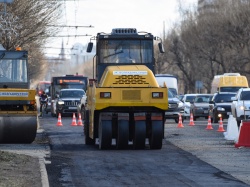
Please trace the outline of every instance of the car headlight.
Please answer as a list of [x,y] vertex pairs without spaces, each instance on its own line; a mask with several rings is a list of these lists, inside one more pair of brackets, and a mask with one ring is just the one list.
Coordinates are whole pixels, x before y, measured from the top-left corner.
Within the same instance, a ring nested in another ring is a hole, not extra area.
[[217,107],[217,111],[225,111],[225,109],[221,107]]
[[59,105],[63,105],[64,103],[64,101],[58,101],[58,103]]
[[247,108],[243,106],[239,106],[240,111],[241,110],[245,110]]
[[178,107],[178,104],[176,103],[168,103],[168,105],[169,109],[173,109]]
[[183,102],[179,101],[178,103],[178,107],[181,108],[184,106]]

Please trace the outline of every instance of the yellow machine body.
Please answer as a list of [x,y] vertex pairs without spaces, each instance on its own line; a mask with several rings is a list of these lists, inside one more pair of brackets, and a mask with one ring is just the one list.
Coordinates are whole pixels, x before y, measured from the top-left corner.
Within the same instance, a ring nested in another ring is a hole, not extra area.
[[2,50],[0,53],[1,57],[0,62],[0,123],[0,143],[32,143],[36,137],[37,127],[37,113],[36,94],[36,90],[29,89],[29,81],[27,64],[27,60],[28,56],[27,51],[10,51]]
[[36,90],[22,89],[11,89],[0,89],[0,123],[2,124],[0,127],[0,142],[5,143],[32,143],[36,136],[37,126],[37,109],[36,102],[35,98]]
[[[112,145],[113,139],[115,139],[117,149],[125,149],[129,147],[129,142],[133,144],[134,149],[145,149],[145,142],[149,142],[150,149],[161,149],[164,136],[165,112],[168,108],[168,88],[159,86],[154,75],[155,63],[154,52],[155,48],[154,41],[160,39],[147,32],[139,32],[134,28],[114,28],[110,34],[102,32],[97,34],[96,38],[96,46],[95,65],[93,71],[93,79],[89,79],[87,91],[87,102],[82,113],[85,113],[85,124],[84,128],[85,140],[85,144],[92,145],[96,143],[95,139],[99,139],[99,149],[109,149]],[[93,43],[89,41],[87,52],[92,52]],[[160,53],[165,52],[161,41],[158,45]]]
[[[154,75],[150,69],[143,65],[129,65],[125,66],[108,66],[105,70],[99,85],[94,84],[90,84],[87,90],[87,108],[90,112],[90,137],[94,138],[94,115],[93,115],[96,110],[101,110],[105,109],[109,107],[124,107],[124,109],[138,107],[152,107],[157,108],[164,111],[168,109],[168,92],[166,87],[159,87]],[[106,93],[110,91],[111,97],[109,98],[101,98],[101,93]],[[161,92],[163,96],[160,98],[153,98],[152,94],[157,92]]]

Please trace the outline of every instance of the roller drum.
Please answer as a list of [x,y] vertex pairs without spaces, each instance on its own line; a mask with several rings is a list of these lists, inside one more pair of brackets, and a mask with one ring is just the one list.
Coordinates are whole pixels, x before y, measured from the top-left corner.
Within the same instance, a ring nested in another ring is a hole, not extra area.
[[37,129],[37,116],[1,116],[0,119],[0,143],[31,143],[35,140]]

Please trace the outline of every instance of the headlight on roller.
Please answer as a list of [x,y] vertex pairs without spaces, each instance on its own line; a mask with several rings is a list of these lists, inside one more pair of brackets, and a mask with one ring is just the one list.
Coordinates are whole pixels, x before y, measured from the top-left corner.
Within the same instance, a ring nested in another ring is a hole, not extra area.
[[100,98],[111,98],[111,92],[100,92]]
[[163,98],[163,92],[152,92],[152,98]]

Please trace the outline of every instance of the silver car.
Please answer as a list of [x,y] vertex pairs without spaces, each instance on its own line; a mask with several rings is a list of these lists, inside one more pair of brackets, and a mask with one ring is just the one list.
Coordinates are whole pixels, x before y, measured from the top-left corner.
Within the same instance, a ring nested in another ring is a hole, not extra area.
[[209,100],[210,102],[214,94],[198,94],[194,99],[194,100],[190,102],[190,115],[192,112],[193,116],[193,117],[194,122],[197,118],[201,117],[205,117],[205,119],[208,119],[209,113]]

